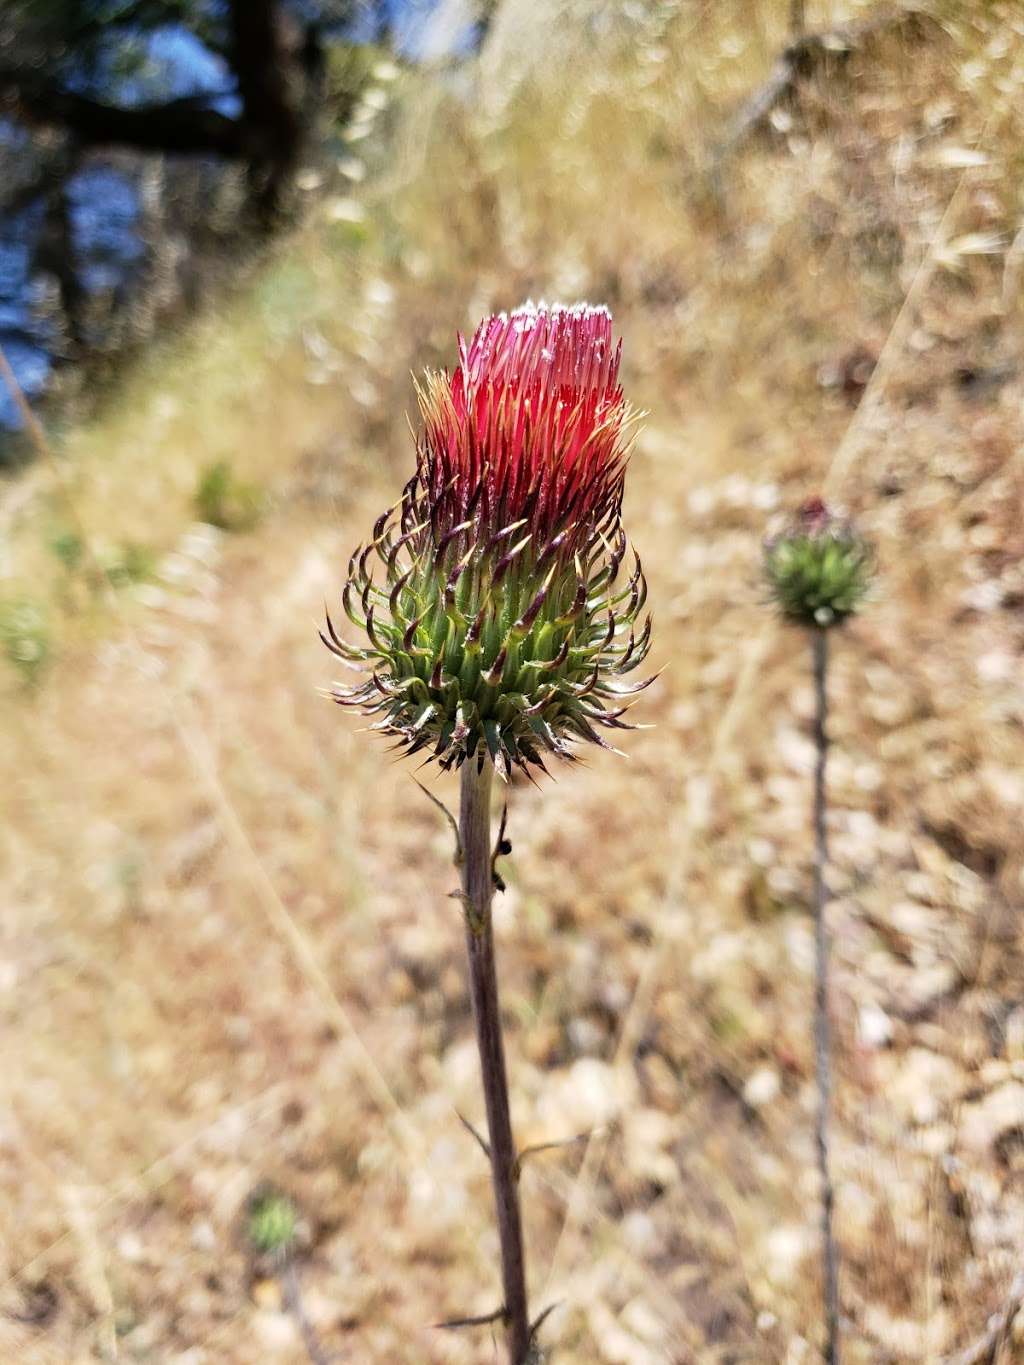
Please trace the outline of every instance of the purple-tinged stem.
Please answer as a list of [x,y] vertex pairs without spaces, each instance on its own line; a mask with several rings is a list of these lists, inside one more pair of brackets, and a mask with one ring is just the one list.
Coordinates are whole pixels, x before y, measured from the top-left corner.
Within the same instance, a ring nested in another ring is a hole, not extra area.
[[824,1281],[823,1290],[826,1336],[825,1365],[840,1365],[838,1258],[833,1228],[834,1191],[831,1174],[830,1143],[831,1096],[831,1036],[829,1006],[829,961],[830,937],[826,915],[828,894],[826,883],[828,856],[826,821],[826,807],[828,630],[816,627],[811,633],[815,697],[815,718],[814,731],[816,754],[814,790],[814,837],[815,843],[813,895],[816,975],[814,1029],[818,1104],[815,1135],[821,1183],[821,1227]]
[[531,1345],[518,1184],[518,1159],[512,1132],[495,959],[491,909],[493,886],[490,808],[492,766],[487,760],[479,770],[475,758],[462,766],[459,827],[462,856],[462,885],[472,1003],[479,1050],[488,1127],[491,1168],[501,1252],[505,1320],[507,1325],[510,1365],[526,1365]]

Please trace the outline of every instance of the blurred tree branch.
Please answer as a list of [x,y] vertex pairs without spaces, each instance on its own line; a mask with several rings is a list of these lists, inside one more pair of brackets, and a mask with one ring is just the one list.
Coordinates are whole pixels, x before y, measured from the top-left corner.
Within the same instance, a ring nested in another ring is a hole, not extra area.
[[[251,204],[257,221],[268,226],[279,215],[319,103],[316,98],[324,66],[321,26],[339,22],[338,14],[328,5],[320,23],[301,24],[286,12],[280,0],[229,0],[220,25],[211,25],[203,8],[185,0],[138,0],[107,19],[82,13],[76,4],[56,4],[33,22],[31,7],[21,6],[21,25],[0,24],[6,59],[0,70],[0,108],[23,123],[62,131],[78,147],[119,147],[174,154],[210,154],[247,164]],[[228,89],[142,103],[123,104],[83,92],[80,76],[96,61],[103,39],[113,33],[129,45],[141,35],[175,23],[186,28],[227,63],[233,77]],[[235,117],[212,107],[220,97],[237,94],[241,112]]]
[[10,113],[32,123],[66,130],[81,146],[118,145],[140,149],[174,152],[208,152],[236,158],[243,154],[243,130],[240,123],[203,106],[209,97],[191,97],[129,108],[110,104],[74,93],[39,72],[15,67],[0,68],[0,97]]
[[282,194],[295,169],[305,132],[298,105],[295,79],[289,79],[290,54],[286,53],[277,0],[232,0],[230,11],[232,65],[236,73],[243,110],[243,143],[249,163],[253,201],[261,218],[274,217],[280,207]]
[[766,82],[741,106],[719,153],[719,161],[735,150],[751,135],[763,128],[776,108],[792,95],[800,82],[809,77],[829,60],[845,61],[869,39],[886,32],[910,31],[928,16],[922,11],[908,6],[884,7],[864,19],[823,31],[807,33],[803,28],[803,5],[794,4],[791,13],[795,36],[776,58]]

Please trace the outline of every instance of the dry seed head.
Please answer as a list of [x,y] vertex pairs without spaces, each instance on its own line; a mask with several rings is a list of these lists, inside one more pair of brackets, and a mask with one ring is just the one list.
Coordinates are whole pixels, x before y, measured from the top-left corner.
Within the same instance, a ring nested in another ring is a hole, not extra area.
[[621,346],[613,346],[611,317],[604,307],[528,305],[483,321],[469,344],[459,338],[459,363],[453,373],[430,373],[417,389],[423,425],[416,469],[397,504],[378,519],[368,544],[353,554],[341,599],[346,614],[368,641],[355,647],[339,637],[329,616],[324,641],[335,655],[369,675],[361,684],[334,688],[335,700],[375,717],[372,727],[392,736],[406,752],[428,751],[444,768],[489,758],[503,777],[511,767],[543,766],[544,753],[572,759],[572,744],[583,739],[609,748],[600,730],[631,728],[623,718],[633,695],[649,684],[624,680],[647,657],[651,618],[641,619],[648,590],[638,556],[627,566],[627,542],[620,523],[623,483],[634,418],[617,381]]

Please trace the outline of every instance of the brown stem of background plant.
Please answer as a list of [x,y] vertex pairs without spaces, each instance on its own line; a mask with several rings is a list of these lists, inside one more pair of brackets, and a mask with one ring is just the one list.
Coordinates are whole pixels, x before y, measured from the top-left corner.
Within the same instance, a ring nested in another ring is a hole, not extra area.
[[526,1365],[531,1346],[518,1185],[518,1161],[512,1133],[496,970],[491,909],[493,889],[490,807],[492,767],[488,761],[478,770],[475,758],[462,766],[459,828],[462,856],[462,886],[472,1003],[479,1050],[488,1127],[491,1169],[501,1250],[504,1309],[511,1365]]
[[331,1358],[325,1352],[305,1309],[297,1269],[293,1258],[289,1258],[280,1277],[285,1305],[291,1314],[299,1330],[310,1365],[331,1365]]
[[823,1288],[826,1335],[825,1361],[830,1365],[840,1365],[838,1259],[833,1230],[834,1193],[831,1175],[830,1148],[831,1074],[831,1047],[829,1005],[829,933],[826,915],[827,905],[826,873],[828,858],[826,822],[826,804],[828,631],[824,627],[812,630],[812,649],[815,696],[815,727],[816,760],[814,790],[814,834],[815,842],[813,895],[816,972],[814,1032],[818,1105],[815,1136],[821,1183],[821,1227],[824,1281]]

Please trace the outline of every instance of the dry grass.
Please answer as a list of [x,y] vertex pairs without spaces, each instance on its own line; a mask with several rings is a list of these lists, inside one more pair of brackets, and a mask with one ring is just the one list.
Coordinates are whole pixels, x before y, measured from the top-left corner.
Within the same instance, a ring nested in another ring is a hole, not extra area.
[[[1015,6],[952,6],[915,41],[882,39],[803,91],[776,128],[709,175],[714,147],[782,41],[788,4],[539,5],[506,0],[472,81],[407,75],[364,142],[363,223],[332,199],[280,250],[251,288],[146,361],[99,420],[60,443],[67,492],[101,557],[141,543],[159,560],[155,580],[108,600],[49,548],[72,520],[61,484],[41,465],[7,489],[3,599],[30,597],[45,607],[56,658],[32,689],[5,674],[3,826],[7,910],[0,925],[5,1101],[0,1127],[0,1359],[25,1363],[112,1359],[225,1365],[304,1358],[272,1283],[249,1277],[237,1224],[248,1193],[268,1177],[295,1195],[312,1228],[301,1272],[309,1313],[327,1343],[356,1365],[495,1360],[488,1334],[438,1335],[431,1320],[493,1309],[497,1284],[486,1167],[454,1112],[480,1113],[446,831],[400,767],[316,695],[330,671],[313,626],[355,542],[397,489],[409,462],[410,370],[450,358],[454,330],[529,294],[607,299],[626,339],[627,390],[651,415],[631,472],[627,520],[651,578],[664,680],[645,708],[659,728],[540,789],[512,791],[513,854],[499,920],[515,1110],[524,1143],[604,1125],[589,1146],[538,1157],[525,1179],[534,1302],[564,1301],[546,1329],[561,1362],[813,1362],[818,1331],[809,1023],[809,679],[802,643],[767,619],[757,578],[760,539],[770,512],[824,483],[854,509],[880,548],[879,596],[835,651],[833,813],[839,1111],[837,1188],[851,1362],[933,1362],[978,1331],[1010,1281],[1024,1243],[1021,815],[1024,799],[1019,253],[1024,27]],[[270,493],[271,510],[250,533],[223,535],[192,525],[198,475],[220,458]]]

